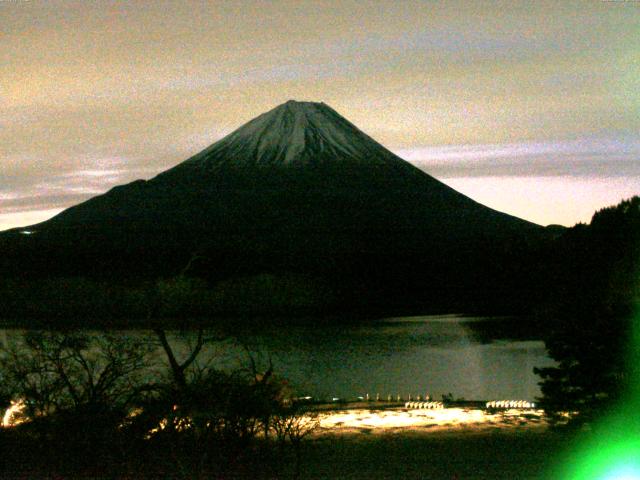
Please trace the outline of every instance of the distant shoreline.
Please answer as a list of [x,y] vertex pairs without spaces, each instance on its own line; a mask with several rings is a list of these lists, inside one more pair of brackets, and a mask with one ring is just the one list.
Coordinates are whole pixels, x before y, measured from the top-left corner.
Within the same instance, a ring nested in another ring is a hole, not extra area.
[[445,321],[463,323],[477,335],[482,342],[489,342],[495,340],[543,340],[543,334],[536,322],[526,315],[487,315],[475,313],[462,313],[456,312],[412,314],[406,316],[380,313],[374,314],[345,312],[325,315],[246,315],[246,314],[180,318],[175,317],[150,319],[141,317],[125,318],[74,318],[28,317],[20,319],[10,318],[0,318],[0,329],[55,330],[64,331],[68,330],[105,331],[150,330],[160,328],[168,330],[195,331],[200,328],[211,329],[218,329],[231,335],[235,333],[259,333],[263,328],[292,327],[374,326],[380,326],[390,323]]

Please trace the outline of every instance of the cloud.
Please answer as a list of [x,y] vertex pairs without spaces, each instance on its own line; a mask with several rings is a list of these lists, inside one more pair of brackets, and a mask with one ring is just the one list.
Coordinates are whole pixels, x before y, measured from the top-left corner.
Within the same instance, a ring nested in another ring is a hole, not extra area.
[[587,177],[640,177],[640,140],[633,138],[584,138],[575,140],[500,144],[433,146],[394,149],[396,154],[438,178],[485,177],[503,177],[508,176],[527,177],[545,177],[564,176]]
[[[86,200],[94,196],[104,193],[114,186],[130,182],[139,178],[146,178],[155,173],[157,169],[132,166],[126,167],[121,159],[105,158],[94,161],[95,168],[84,168],[60,173],[42,178],[38,176],[20,177],[17,182],[0,186],[1,214],[6,214],[34,210],[46,210],[68,207]],[[109,167],[101,170],[100,166]],[[113,167],[119,164],[119,168]]]

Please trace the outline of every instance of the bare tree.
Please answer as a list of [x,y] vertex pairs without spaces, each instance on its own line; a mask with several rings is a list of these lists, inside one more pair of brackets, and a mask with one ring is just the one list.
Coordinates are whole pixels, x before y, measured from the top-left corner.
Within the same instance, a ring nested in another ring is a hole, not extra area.
[[294,458],[293,465],[293,478],[300,478],[302,459],[302,441],[313,433],[319,426],[319,418],[317,412],[300,410],[294,405],[290,405],[273,414],[271,418],[270,427],[274,432],[279,446],[282,451],[286,448],[287,443],[293,447]]
[[0,367],[6,382],[11,385],[14,394],[26,402],[28,416],[37,417],[68,410],[78,411],[96,407],[125,408],[129,406],[144,380],[145,373],[149,366],[149,343],[140,337],[115,333],[105,334],[91,334],[78,332],[31,331],[8,339],[0,355]]

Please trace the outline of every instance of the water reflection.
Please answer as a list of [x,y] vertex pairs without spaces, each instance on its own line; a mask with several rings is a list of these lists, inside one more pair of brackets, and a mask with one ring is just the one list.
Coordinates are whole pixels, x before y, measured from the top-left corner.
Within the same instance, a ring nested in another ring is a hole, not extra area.
[[[541,394],[532,368],[547,366],[553,363],[546,353],[543,342],[539,340],[488,340],[485,335],[478,335],[478,325],[496,320],[449,315],[385,319],[364,325],[314,327],[310,326],[266,327],[258,334],[247,334],[208,346],[203,352],[201,361],[229,370],[247,367],[248,353],[262,367],[272,362],[276,372],[288,379],[299,394],[323,398],[354,398],[368,394],[374,399],[377,393],[384,399],[389,395],[406,397],[429,396],[435,399],[450,393],[457,399],[489,400],[499,398],[517,398],[533,401]],[[126,336],[150,335],[142,331],[127,331]],[[4,330],[5,340],[20,332]],[[173,332],[174,337],[190,336]]]
[[367,325],[324,327],[318,330],[308,326],[289,327],[285,330],[275,329],[245,339],[255,351],[268,352],[276,365],[302,393],[327,398],[335,397],[350,398],[369,393],[372,398],[378,393],[385,399],[388,395],[430,395],[435,398],[451,392],[455,398],[477,399],[518,398],[534,400],[540,393],[533,367],[550,365],[552,362],[546,354],[543,342],[539,340],[488,340],[486,334],[478,335],[478,325],[496,319],[476,318],[448,315],[386,319]]

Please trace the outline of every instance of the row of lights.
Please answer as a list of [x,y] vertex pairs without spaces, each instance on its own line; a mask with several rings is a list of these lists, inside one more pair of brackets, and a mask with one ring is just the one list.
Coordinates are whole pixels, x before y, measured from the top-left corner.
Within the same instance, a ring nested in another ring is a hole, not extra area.
[[499,401],[491,401],[486,403],[486,408],[535,408],[535,403],[530,402],[522,400],[501,400]]
[[444,407],[443,402],[405,402],[405,408],[416,409],[443,409]]

